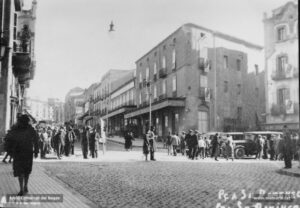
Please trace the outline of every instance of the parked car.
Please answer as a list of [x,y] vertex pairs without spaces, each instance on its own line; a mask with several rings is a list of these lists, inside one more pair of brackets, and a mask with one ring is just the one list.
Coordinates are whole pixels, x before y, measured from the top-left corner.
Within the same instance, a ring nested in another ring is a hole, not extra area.
[[271,137],[271,135],[275,135],[279,138],[281,137],[282,133],[283,132],[264,131],[253,131],[251,132],[244,132],[243,137],[241,140],[234,140],[235,148],[235,158],[240,159],[238,158],[242,158],[245,156],[252,156],[257,154],[258,153],[258,149],[257,140],[259,135],[264,136],[268,139],[272,138]]

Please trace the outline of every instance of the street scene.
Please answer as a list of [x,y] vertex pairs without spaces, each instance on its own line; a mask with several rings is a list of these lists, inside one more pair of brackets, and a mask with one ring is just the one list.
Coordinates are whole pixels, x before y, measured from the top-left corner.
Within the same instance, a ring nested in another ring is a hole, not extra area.
[[145,0],[40,0],[0,0],[0,47],[0,207],[132,207],[275,208],[300,207],[299,75],[298,0],[192,0],[188,2],[180,0],[149,1]]

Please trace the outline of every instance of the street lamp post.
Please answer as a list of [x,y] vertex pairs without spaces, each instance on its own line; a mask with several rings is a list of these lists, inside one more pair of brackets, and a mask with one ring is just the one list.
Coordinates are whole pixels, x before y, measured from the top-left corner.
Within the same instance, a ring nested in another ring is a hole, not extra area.
[[148,90],[149,102],[149,130],[151,130],[152,116],[152,111],[151,96],[152,98],[151,89],[151,81],[146,81],[147,86]]

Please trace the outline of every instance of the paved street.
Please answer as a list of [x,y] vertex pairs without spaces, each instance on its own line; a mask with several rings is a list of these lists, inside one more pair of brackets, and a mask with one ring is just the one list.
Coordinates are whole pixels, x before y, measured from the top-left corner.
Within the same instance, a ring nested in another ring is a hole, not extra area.
[[[67,203],[82,203],[82,206],[93,207],[93,203],[100,207],[214,207],[218,205],[237,207],[240,202],[244,205],[256,204],[248,198],[242,200],[243,193],[255,195],[262,189],[268,192],[291,191],[299,191],[299,195],[297,199],[287,204],[300,204],[300,197],[299,177],[283,175],[278,172],[283,166],[283,161],[269,161],[265,160],[259,161],[251,159],[230,161],[222,159],[218,162],[211,159],[198,160],[192,161],[182,156],[168,156],[165,151],[157,152],[156,157],[157,161],[145,162],[139,149],[135,147],[136,151],[128,152],[123,150],[123,145],[109,142],[106,154],[100,154],[99,159],[91,159],[83,160],[79,149],[76,149],[75,156],[65,157],[59,161],[49,154],[47,160],[35,159],[34,169],[30,183],[31,193],[49,193],[64,194]],[[1,193],[17,193],[17,181],[9,173],[10,165],[1,164],[1,172],[4,177],[1,183],[6,183]],[[41,204],[45,207],[70,207],[66,204]],[[235,192],[238,199],[229,200],[224,197],[232,198]],[[5,177],[10,180],[6,182],[3,181]],[[222,189],[226,194],[222,195]]]

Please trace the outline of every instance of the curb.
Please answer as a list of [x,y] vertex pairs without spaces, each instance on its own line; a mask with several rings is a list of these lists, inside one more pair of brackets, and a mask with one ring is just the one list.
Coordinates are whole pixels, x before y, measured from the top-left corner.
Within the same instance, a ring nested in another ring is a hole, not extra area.
[[298,173],[290,172],[284,169],[280,169],[279,171],[278,169],[278,173],[289,176],[298,177],[300,177],[300,173]]
[[[123,142],[112,140],[108,138],[107,137],[107,141],[108,141],[119,144],[123,145],[126,143]],[[132,145],[132,147],[136,147],[141,148],[144,146],[136,145]],[[166,148],[160,147],[155,147],[158,149],[164,149]]]

